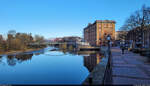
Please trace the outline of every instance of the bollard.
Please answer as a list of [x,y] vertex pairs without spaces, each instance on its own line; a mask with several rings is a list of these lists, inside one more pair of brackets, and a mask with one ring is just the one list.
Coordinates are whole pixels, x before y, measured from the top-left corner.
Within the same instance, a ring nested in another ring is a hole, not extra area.
[[93,82],[92,77],[89,77],[89,85],[92,85]]

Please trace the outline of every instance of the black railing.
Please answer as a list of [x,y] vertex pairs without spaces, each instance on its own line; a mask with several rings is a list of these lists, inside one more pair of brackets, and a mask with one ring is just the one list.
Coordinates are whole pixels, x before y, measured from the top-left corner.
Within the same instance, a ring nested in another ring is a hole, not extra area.
[[94,69],[83,83],[83,85],[103,85],[112,84],[112,57],[110,48],[106,48],[108,49],[104,51],[105,53],[105,58],[106,56],[105,60],[101,61]]
[[107,84],[112,84],[112,56],[110,48],[110,47],[109,45],[107,53],[108,57],[108,61],[106,67],[106,69],[104,75],[103,83],[104,85]]

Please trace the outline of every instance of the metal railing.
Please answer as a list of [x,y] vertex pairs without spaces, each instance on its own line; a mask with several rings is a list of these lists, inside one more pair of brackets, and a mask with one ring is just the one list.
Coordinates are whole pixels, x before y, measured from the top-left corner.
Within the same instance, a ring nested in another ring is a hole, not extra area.
[[[105,60],[104,60],[97,65],[95,69],[96,69],[95,71],[94,69],[83,83],[83,85],[101,85],[112,84],[112,57],[110,48],[107,48],[107,50],[105,50],[105,58],[106,56]],[[97,79],[98,78],[100,79]]]
[[108,61],[106,67],[106,69],[104,75],[103,83],[104,85],[107,84],[112,84],[112,56],[110,48],[110,45],[107,52],[108,56]]

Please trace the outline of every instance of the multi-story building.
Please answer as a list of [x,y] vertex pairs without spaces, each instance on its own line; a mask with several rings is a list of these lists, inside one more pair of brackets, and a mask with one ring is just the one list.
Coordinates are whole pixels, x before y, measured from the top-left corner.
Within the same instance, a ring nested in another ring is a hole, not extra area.
[[132,47],[137,48],[137,47],[141,47],[142,44],[141,41],[142,40],[141,35],[142,32],[141,32],[139,27],[133,29],[129,31],[128,32],[128,33],[126,37],[126,41],[129,41],[132,46]]
[[131,30],[128,32],[126,40],[129,41],[133,48],[135,48],[139,47],[140,48],[141,47],[150,48],[150,24],[149,26],[145,26],[143,30],[141,31],[140,27],[135,28]]
[[148,26],[146,26],[143,32],[143,47],[148,48],[150,48],[150,25]]
[[91,44],[89,45],[95,46],[106,45],[107,40],[106,40],[108,35],[112,36],[111,37],[111,40],[114,41],[115,39],[115,21],[109,20],[96,20],[93,24],[89,23],[87,27],[84,28],[84,38],[85,42],[89,42]]

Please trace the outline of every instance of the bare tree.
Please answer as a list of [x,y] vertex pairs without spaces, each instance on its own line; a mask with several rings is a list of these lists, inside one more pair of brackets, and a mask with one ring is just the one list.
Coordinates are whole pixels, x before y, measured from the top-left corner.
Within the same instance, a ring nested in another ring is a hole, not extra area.
[[150,24],[150,7],[146,7],[144,4],[141,9],[142,10],[138,10],[133,13],[125,22],[124,25],[119,29],[122,30],[129,30],[133,29],[137,27],[141,27],[139,28],[144,29],[144,27]]
[[14,30],[9,30],[8,33],[9,34],[13,36],[13,38],[16,34],[16,31]]
[[124,24],[120,29],[120,30],[124,30],[128,31],[134,29],[138,27],[139,28],[139,32],[138,33],[140,34],[138,35],[140,39],[139,40],[140,44],[141,42],[141,46],[142,48],[143,40],[143,31],[146,29],[144,28],[150,24],[150,7],[146,7],[144,4],[141,9],[142,10],[138,10],[133,13],[125,22]]
[[39,35],[35,35],[34,40],[35,42],[40,43],[44,42],[44,37]]

